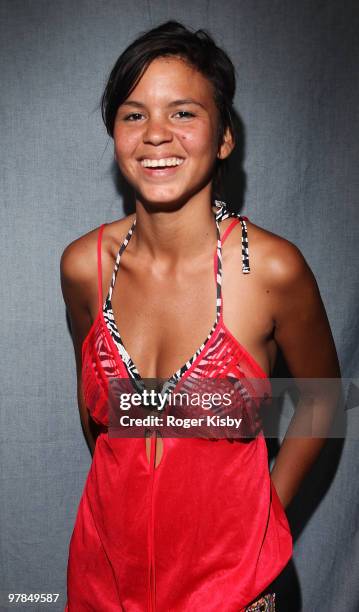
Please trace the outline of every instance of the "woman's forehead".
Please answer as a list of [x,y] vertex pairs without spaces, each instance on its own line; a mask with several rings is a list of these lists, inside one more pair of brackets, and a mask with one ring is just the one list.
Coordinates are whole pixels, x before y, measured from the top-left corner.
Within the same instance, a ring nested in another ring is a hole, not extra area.
[[128,100],[136,99],[140,96],[146,96],[160,101],[192,99],[207,104],[213,101],[213,87],[211,82],[196,68],[180,57],[174,56],[168,57],[158,57],[151,61],[147,67],[133,90],[129,96]]

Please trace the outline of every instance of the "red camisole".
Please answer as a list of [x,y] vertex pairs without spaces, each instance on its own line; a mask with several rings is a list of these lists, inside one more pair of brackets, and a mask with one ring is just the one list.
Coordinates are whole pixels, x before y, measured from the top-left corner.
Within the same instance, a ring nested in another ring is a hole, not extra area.
[[[91,416],[101,427],[92,461],[78,509],[70,542],[67,575],[67,612],[198,612],[242,612],[277,577],[292,556],[292,537],[286,515],[270,477],[266,444],[261,427],[255,437],[243,440],[190,438],[163,438],[163,454],[159,465],[155,467],[156,434],[151,437],[150,462],[147,458],[144,438],[111,437],[108,432],[108,397],[109,381],[139,375],[125,348],[110,331],[115,322],[104,306],[102,293],[101,241],[104,224],[98,232],[98,313],[82,346],[82,379],[85,402]],[[223,320],[221,249],[225,240],[237,223],[242,223],[242,252],[249,265],[245,228],[245,217],[238,216],[218,240],[214,261],[218,314],[216,322],[204,343],[173,380],[175,390],[189,378],[218,378],[231,376],[237,379],[253,381],[246,386],[250,393],[255,378],[254,404],[259,407],[261,397],[270,396],[271,388],[269,378],[257,362],[229,331]],[[223,210],[215,216],[217,222],[229,216]],[[119,256],[129,241],[129,234],[120,247]],[[118,257],[112,281],[113,288],[119,261]]]

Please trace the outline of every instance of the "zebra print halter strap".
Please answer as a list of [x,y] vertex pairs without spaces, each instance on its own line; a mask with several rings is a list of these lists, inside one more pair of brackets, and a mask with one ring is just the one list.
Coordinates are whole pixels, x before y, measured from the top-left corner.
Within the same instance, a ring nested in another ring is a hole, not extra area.
[[249,261],[248,238],[246,222],[247,217],[244,217],[238,213],[233,211],[228,210],[225,202],[217,200],[215,200],[215,206],[217,207],[216,218],[217,223],[221,221],[230,217],[235,217],[239,219],[242,227],[242,273],[249,273],[250,271]]

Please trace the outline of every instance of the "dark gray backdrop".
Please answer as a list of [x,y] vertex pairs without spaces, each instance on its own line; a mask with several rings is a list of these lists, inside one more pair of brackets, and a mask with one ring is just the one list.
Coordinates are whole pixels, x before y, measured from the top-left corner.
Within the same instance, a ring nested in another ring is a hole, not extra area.
[[[1,286],[1,458],[1,576],[2,610],[14,609],[3,602],[7,592],[60,592],[58,604],[24,606],[20,609],[64,609],[68,544],[91,458],[81,430],[76,401],[75,363],[60,288],[59,259],[66,244],[101,223],[123,216],[122,202],[113,174],[113,151],[97,109],[105,80],[117,56],[139,31],[172,17],[190,26],[207,28],[231,55],[238,73],[237,108],[245,128],[243,167],[247,184],[242,211],[256,223],[298,244],[316,275],[339,353],[343,377],[358,377],[358,228],[358,46],[354,43],[359,29],[357,2],[309,0],[175,1],[4,0],[0,1],[1,86]],[[344,444],[331,441],[325,457],[298,498],[292,519],[296,538],[293,562],[282,577],[280,588],[289,597],[279,610],[355,612],[359,605],[357,440],[346,439]],[[241,199],[232,174],[230,197]]]

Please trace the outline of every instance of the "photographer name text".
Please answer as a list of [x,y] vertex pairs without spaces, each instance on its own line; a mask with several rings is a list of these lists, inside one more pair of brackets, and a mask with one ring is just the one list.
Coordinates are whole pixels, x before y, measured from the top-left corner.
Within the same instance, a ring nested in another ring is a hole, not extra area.
[[142,419],[140,418],[132,418],[127,415],[122,415],[118,421],[119,425],[126,427],[139,427],[143,426],[148,427],[158,427],[169,426],[186,428],[195,427],[234,427],[239,430],[242,419],[227,416],[223,417],[206,415],[205,417],[195,418],[181,418],[170,415],[163,417],[149,415]]

